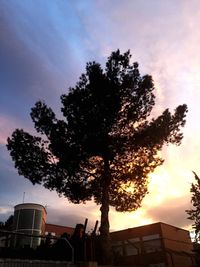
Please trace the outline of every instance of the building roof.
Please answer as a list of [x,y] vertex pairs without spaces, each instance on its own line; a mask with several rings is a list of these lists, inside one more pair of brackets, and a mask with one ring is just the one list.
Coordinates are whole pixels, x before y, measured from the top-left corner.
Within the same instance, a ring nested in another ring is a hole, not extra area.
[[116,231],[111,232],[111,234],[114,233],[118,233],[123,232],[129,230],[134,230],[138,229],[138,230],[143,228],[155,226],[164,225],[175,228],[178,230],[180,230],[184,231],[189,232],[188,230],[178,227],[177,227],[173,225],[168,224],[163,222],[155,222],[157,223],[153,223],[145,225],[134,227],[124,229]]
[[46,223],[45,228],[45,232],[54,233],[55,233],[57,237],[58,236],[62,235],[64,233],[73,234],[74,230],[74,228],[66,226],[64,226],[53,224]]
[[16,210],[29,209],[31,209],[40,210],[45,212],[46,215],[47,213],[46,208],[42,205],[41,204],[33,203],[21,203],[14,206],[15,211]]

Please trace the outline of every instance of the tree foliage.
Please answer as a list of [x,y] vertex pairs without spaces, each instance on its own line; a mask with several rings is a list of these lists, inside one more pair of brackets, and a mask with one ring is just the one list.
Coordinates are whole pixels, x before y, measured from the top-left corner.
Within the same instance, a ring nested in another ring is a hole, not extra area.
[[193,227],[195,231],[196,242],[197,241],[199,241],[200,233],[200,179],[195,172],[193,172],[194,174],[196,183],[192,183],[190,191],[192,193],[191,202],[193,206],[193,208],[189,210],[186,210],[187,214],[190,216],[187,218],[194,221]]
[[12,230],[13,224],[13,220],[14,216],[12,215],[11,214],[5,222],[0,221],[0,229],[3,230]]
[[31,117],[39,136],[34,136],[21,129],[16,129],[8,140],[7,146],[18,170],[19,174],[30,180],[33,184],[37,183],[42,184],[48,189],[55,190],[66,197],[74,203],[78,203],[93,199],[96,203],[101,205],[101,221],[100,234],[104,237],[104,242],[108,241],[109,224],[108,217],[109,205],[115,207],[117,211],[132,211],[141,206],[142,200],[148,191],[148,174],[164,162],[158,153],[166,143],[179,145],[183,136],[180,130],[184,125],[187,108],[185,104],[177,107],[172,115],[167,108],[158,118],[149,118],[155,103],[154,86],[151,75],[140,76],[138,63],[130,63],[131,55],[129,51],[123,54],[118,50],[111,53],[106,63],[105,71],[96,61],[87,63],[85,73],[81,75],[75,87],[69,89],[69,93],[61,96],[63,120],[59,120],[51,108],[41,101],[37,102],[31,111]]

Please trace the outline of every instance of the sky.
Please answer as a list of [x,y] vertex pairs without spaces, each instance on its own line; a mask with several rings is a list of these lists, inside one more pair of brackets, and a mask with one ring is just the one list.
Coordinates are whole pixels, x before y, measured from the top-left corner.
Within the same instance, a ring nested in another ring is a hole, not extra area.
[[138,61],[141,75],[148,74],[152,75],[155,85],[156,104],[153,112],[155,116],[161,114],[167,107],[172,112],[179,105],[185,103],[189,106],[185,124],[183,131],[184,137],[180,146],[168,146],[163,148],[161,154],[165,161],[149,178],[149,193],[144,199],[141,208],[134,212],[128,213],[119,213],[110,208],[110,231],[128,228],[156,222],[163,222],[187,229],[191,229],[192,222],[188,220],[185,210],[192,207],[190,201],[191,197],[190,188],[194,178],[193,171],[200,175],[200,125],[199,121],[200,111],[200,33],[199,29],[200,21],[200,0],[194,0],[60,0],[0,0],[0,152],[0,221],[6,220],[9,215],[13,214],[14,206],[24,201],[42,204],[47,208],[47,222],[75,227],[75,223],[84,223],[85,217],[89,219],[88,230],[93,228],[96,220],[100,219],[100,207],[92,202],[76,205],[38,185],[34,186],[26,179],[18,174],[6,148],[7,137],[17,128],[36,134],[30,116],[30,111],[37,100],[44,100],[60,117],[60,95],[68,92],[69,86],[74,86],[81,74],[85,71],[86,62],[95,60],[105,66],[106,59],[112,52],[119,48],[122,53],[130,49],[133,61]]

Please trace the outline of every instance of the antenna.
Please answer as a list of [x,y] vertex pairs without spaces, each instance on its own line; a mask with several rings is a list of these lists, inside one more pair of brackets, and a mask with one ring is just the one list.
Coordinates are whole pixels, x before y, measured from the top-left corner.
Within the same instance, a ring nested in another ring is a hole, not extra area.
[[23,202],[24,204],[25,196],[25,192],[23,192]]

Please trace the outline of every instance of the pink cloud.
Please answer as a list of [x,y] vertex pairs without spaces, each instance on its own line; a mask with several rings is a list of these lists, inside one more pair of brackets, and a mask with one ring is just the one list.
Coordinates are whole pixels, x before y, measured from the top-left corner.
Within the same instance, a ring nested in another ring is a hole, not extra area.
[[0,115],[0,144],[6,145],[5,144],[7,143],[7,139],[12,133],[16,128],[24,128],[26,126],[24,122],[24,121],[17,119],[13,117],[11,117],[7,115]]
[[12,134],[12,128],[13,130],[17,127],[17,123],[13,120],[7,116],[0,116],[0,130],[1,128],[0,135],[0,144],[4,144],[4,146],[7,142],[7,138]]

